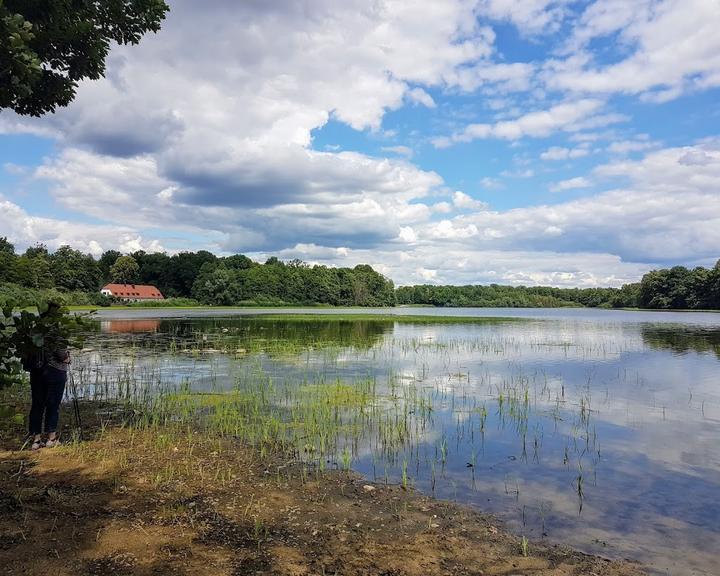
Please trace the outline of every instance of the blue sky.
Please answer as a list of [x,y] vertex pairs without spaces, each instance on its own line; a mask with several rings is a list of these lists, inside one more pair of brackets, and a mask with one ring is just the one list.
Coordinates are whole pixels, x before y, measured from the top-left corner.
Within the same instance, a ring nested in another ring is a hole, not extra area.
[[0,229],[20,250],[41,241],[53,249],[66,243],[99,256],[105,249],[165,251],[208,249],[218,254],[243,253],[261,261],[271,255],[333,266],[369,263],[398,283],[497,283],[569,286],[622,285],[661,265],[712,265],[720,256],[720,19],[717,0],[527,0],[448,0],[422,3],[399,0],[248,3],[214,0],[204,3],[173,2],[163,29],[135,46],[112,48],[106,79],[81,84],[73,104],[39,120],[0,112]]

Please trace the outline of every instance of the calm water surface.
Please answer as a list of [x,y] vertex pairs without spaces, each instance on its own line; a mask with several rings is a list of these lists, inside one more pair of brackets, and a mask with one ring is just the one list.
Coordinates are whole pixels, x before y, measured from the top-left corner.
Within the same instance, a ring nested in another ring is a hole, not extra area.
[[[263,313],[368,314],[369,310],[101,310],[98,327],[75,362],[75,377],[85,395],[117,391],[118,374],[131,374],[147,388],[171,385],[197,391],[232,390],[251,370],[299,387],[315,381],[353,383],[372,378],[378,398],[423,398],[422,406],[433,406],[426,414],[409,413],[409,435],[402,449],[389,450],[371,433],[348,442],[343,451],[352,453],[352,467],[374,481],[399,482],[403,475],[419,490],[495,512],[515,533],[565,544],[610,557],[629,557],[648,563],[658,574],[720,576],[720,314],[605,311],[580,309],[462,309],[401,308],[375,311],[399,315],[391,321],[306,319],[302,321],[262,318]],[[402,315],[521,317],[524,321],[481,323],[403,322]]]

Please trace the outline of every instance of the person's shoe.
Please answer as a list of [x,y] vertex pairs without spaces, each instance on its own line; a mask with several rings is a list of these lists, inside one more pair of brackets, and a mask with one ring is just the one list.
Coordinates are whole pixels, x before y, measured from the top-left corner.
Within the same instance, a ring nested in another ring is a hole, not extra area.
[[33,451],[36,451],[40,449],[45,446],[41,439],[37,439],[39,440],[33,440],[32,444],[30,449]]
[[56,437],[52,439],[49,438],[45,443],[45,447],[47,448],[51,448],[62,445],[61,444],[60,439]]

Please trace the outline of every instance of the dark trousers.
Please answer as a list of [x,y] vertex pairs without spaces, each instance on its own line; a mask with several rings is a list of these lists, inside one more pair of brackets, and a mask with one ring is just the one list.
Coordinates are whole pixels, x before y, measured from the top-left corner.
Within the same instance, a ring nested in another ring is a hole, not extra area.
[[43,433],[43,416],[44,420],[46,433],[56,432],[59,414],[59,409],[64,393],[67,376],[67,372],[48,366],[42,369],[34,369],[30,371],[30,378],[32,402],[29,420],[29,431],[31,435],[37,435]]

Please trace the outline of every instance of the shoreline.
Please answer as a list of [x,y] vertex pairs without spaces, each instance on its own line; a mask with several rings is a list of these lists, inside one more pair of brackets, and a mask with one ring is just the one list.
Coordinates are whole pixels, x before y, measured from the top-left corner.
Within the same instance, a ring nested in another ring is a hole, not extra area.
[[378,307],[317,305],[289,305],[270,305],[264,306],[256,305],[214,306],[208,305],[186,306],[137,306],[115,305],[108,306],[68,305],[68,310],[75,312],[95,312],[105,310],[115,311],[119,310],[130,311],[134,310],[149,311],[174,310],[202,311],[215,310],[274,310],[301,309],[324,310],[356,310],[360,311],[369,309],[398,310],[415,308],[433,310],[453,310],[478,309],[497,310],[501,309],[522,310],[579,310],[617,312],[690,313],[713,313],[720,314],[720,310],[712,309],[653,309],[626,307],[616,308],[577,306],[545,307],[517,307],[455,306],[409,305],[405,304],[396,306]]
[[[427,496],[402,485],[373,483],[352,472],[315,470],[283,452],[263,458],[256,448],[231,439],[160,427],[149,430],[119,428],[98,418],[102,405],[82,402],[85,440],[34,453],[17,451],[21,427],[5,424],[0,437],[0,511],[0,528],[6,544],[0,551],[0,559],[12,574],[179,574],[272,574],[305,575],[315,574],[412,576],[451,574],[496,576],[502,574],[637,576],[647,573],[639,564],[628,561],[612,561],[545,542],[529,542],[504,530],[495,518],[469,507]],[[66,405],[61,420],[68,424],[72,417]],[[66,424],[65,441],[71,432]]]

